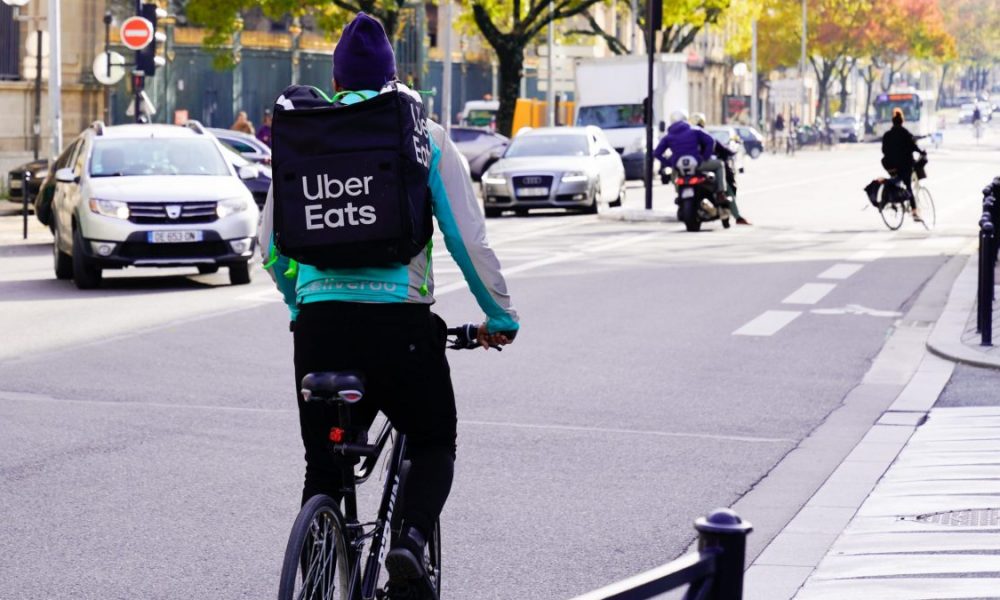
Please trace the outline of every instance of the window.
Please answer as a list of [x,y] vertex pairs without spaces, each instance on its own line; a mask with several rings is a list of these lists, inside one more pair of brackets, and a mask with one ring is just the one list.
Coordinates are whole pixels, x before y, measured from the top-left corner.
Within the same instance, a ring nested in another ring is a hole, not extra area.
[[18,23],[13,19],[13,8],[0,2],[0,80],[20,79],[20,40]]

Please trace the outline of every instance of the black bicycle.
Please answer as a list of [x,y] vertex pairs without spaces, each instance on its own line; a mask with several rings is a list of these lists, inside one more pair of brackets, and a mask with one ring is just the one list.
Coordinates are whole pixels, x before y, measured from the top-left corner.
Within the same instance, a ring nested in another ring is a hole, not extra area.
[[[386,554],[400,532],[401,504],[405,499],[399,496],[410,465],[406,459],[406,436],[394,430],[388,420],[371,429],[377,432],[374,443],[369,443],[369,431],[352,427],[349,407],[362,399],[365,393],[362,374],[354,372],[320,372],[308,374],[301,382],[305,402],[325,402],[337,408],[340,426],[331,427],[328,446],[343,469],[343,481],[350,482],[342,490],[342,503],[326,495],[313,496],[302,507],[293,525],[285,551],[278,593],[278,600],[392,600],[380,580]],[[387,446],[392,448],[384,465],[384,486],[376,519],[362,524],[358,519],[357,486],[367,481],[376,470]],[[440,526],[437,522],[425,548],[423,560],[427,579],[421,592],[427,598],[439,598],[441,586],[441,547]],[[448,330],[448,347],[452,349],[478,349],[476,325],[469,324]]]

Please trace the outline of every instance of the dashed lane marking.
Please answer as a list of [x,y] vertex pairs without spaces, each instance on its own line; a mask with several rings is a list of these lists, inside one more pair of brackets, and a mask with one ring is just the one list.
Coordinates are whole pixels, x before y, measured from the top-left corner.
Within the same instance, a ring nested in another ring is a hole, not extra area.
[[763,313],[740,328],[733,332],[733,335],[754,336],[771,336],[779,331],[803,313],[799,311],[774,310],[768,310]]
[[818,278],[823,279],[843,280],[849,278],[860,270],[865,265],[861,264],[843,263],[839,263],[832,266],[819,275]]
[[821,300],[835,288],[837,284],[819,283],[808,283],[803,285],[797,290],[782,300],[782,304],[799,304],[808,305],[815,304]]

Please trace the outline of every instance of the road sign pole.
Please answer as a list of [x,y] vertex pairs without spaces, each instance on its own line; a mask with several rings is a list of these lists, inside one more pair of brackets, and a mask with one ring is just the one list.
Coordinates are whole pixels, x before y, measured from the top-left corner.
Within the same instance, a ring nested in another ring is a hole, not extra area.
[[38,161],[40,152],[41,118],[41,102],[42,64],[43,30],[36,30],[36,71],[34,97],[33,147],[33,160]]

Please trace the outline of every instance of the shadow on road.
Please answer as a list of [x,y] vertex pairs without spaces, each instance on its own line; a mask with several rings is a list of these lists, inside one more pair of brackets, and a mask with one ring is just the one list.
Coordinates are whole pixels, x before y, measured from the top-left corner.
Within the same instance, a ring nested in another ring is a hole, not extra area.
[[45,280],[28,280],[0,282],[0,304],[6,302],[32,300],[60,300],[76,295],[87,298],[133,296],[202,290],[229,286],[227,278],[223,274],[203,275],[189,274],[191,275],[171,275],[128,277],[105,277],[100,288],[93,290],[78,290],[72,281],[64,281],[53,278]]

